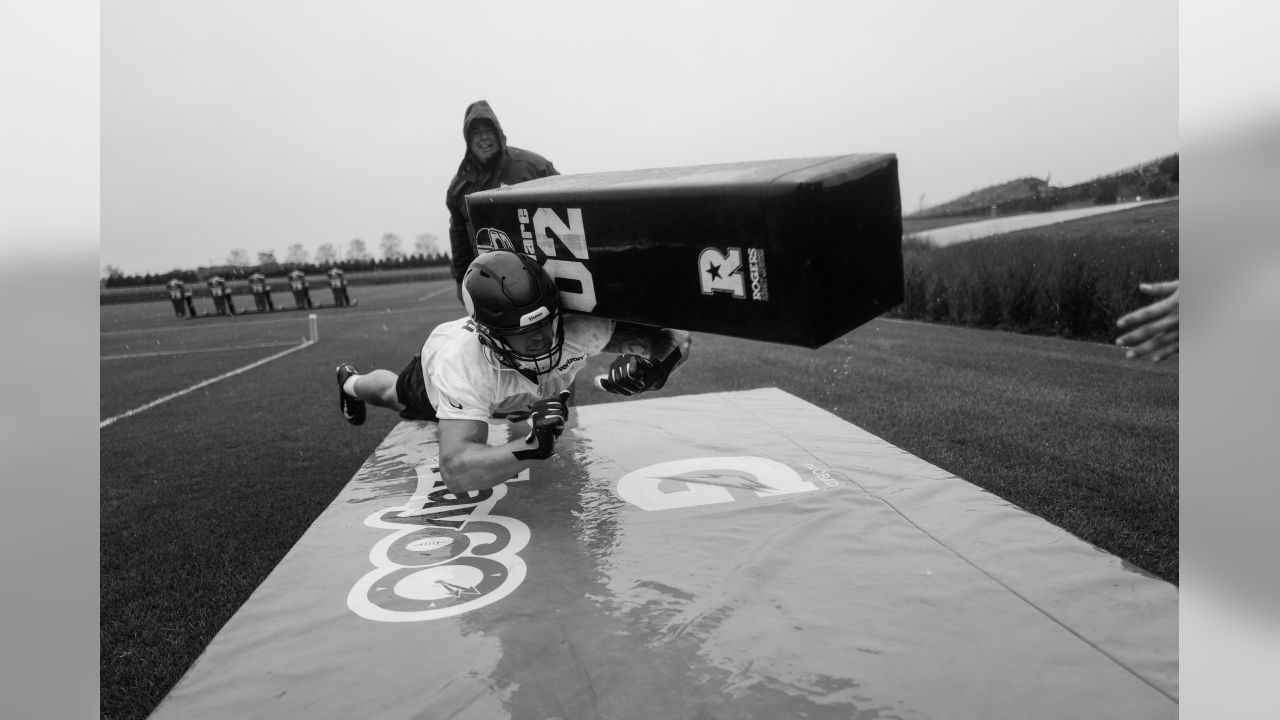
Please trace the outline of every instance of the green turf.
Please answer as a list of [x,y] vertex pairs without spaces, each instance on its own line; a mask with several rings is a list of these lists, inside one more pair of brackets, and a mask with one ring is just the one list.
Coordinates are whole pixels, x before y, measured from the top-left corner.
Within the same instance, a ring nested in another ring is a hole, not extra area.
[[[449,281],[351,288],[358,307],[318,310],[319,343],[114,423],[101,430],[101,693],[103,718],[144,718],[152,709],[399,420],[393,413],[372,409],[364,427],[352,428],[338,414],[333,370],[339,361],[399,371],[436,323],[461,315]],[[666,396],[773,386],[794,394],[1165,579],[1177,582],[1178,362],[1126,362],[1120,349],[1101,344],[881,319],[815,350],[696,333],[692,360],[660,393]],[[102,418],[111,417],[191,384],[279,352],[250,346],[305,336],[306,313],[177,321],[167,301],[102,307],[102,356],[186,350],[198,352],[101,361]],[[626,401],[580,383],[578,404]],[[583,377],[602,371],[606,358],[593,358]]]
[[917,239],[904,240],[904,302],[888,314],[892,317],[1102,341],[1114,338],[1116,319],[1152,301],[1138,290],[1138,283],[1178,278],[1179,201],[1175,200],[939,247]]

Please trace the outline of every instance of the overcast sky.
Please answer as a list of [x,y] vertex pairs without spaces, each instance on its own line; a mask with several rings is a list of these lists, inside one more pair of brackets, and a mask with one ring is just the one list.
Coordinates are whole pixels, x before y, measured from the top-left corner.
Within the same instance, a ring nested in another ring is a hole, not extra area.
[[1167,0],[1047,2],[868,1],[488,2],[285,0],[114,0],[101,4],[101,262],[133,274],[224,263],[233,249],[283,254],[297,242],[313,253],[322,242],[342,248],[358,236],[376,253],[383,233],[399,234],[407,251],[424,232],[448,241],[444,191],[464,152],[461,124],[466,105],[479,98],[491,102],[512,145],[540,152],[564,174],[883,151],[898,155],[903,212],[949,200],[981,187],[1028,175],[1068,184],[1178,151],[1178,5]]

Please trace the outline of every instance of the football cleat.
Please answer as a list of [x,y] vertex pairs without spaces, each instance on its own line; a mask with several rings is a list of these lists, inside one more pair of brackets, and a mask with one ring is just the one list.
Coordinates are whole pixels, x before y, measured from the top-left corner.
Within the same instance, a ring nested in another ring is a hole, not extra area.
[[349,364],[345,363],[337,366],[337,379],[339,387],[340,407],[344,417],[348,422],[354,425],[362,425],[366,418],[366,406],[365,402],[349,395],[344,389],[346,381],[353,375],[359,374],[356,368]]

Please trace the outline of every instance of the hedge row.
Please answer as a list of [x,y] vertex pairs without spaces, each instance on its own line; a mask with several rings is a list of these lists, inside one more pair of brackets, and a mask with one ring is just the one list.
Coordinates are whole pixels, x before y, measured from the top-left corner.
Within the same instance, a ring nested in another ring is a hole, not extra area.
[[1072,229],[1039,229],[941,247],[911,237],[904,240],[904,303],[890,315],[905,318],[1108,342],[1116,336],[1114,324],[1117,318],[1153,300],[1139,292],[1137,284],[1178,278],[1177,203],[1120,222],[1071,223]]

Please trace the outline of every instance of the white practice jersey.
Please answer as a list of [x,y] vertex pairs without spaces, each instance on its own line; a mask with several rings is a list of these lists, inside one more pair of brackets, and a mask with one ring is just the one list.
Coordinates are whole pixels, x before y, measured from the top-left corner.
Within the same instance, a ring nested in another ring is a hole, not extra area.
[[553,396],[569,387],[587,359],[601,352],[614,333],[614,321],[592,316],[566,313],[561,316],[564,324],[564,344],[559,364],[552,372],[538,376],[537,384],[514,369],[499,365],[481,345],[469,317],[441,324],[430,334],[421,351],[421,361],[428,398],[440,419],[479,420],[492,423],[504,422],[509,414],[520,420],[527,416],[529,407],[536,400]]

